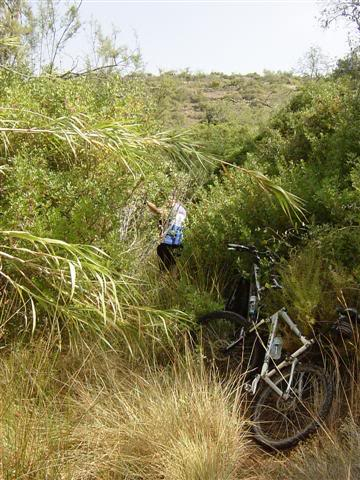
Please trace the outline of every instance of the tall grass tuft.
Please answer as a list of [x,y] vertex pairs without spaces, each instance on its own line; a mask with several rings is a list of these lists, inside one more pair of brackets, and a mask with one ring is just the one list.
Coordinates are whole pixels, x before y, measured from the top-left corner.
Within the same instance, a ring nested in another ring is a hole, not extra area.
[[56,358],[49,355],[48,345],[43,341],[26,349],[14,345],[10,354],[2,354],[0,362],[1,373],[0,414],[0,448],[1,452],[0,469],[0,478],[5,480],[26,479],[62,478],[63,474],[67,472],[66,459],[69,449],[69,423],[61,403],[56,401],[56,392],[60,389],[59,385],[53,385],[55,364]]
[[243,477],[249,451],[247,435],[247,424],[241,413],[241,399],[232,386],[221,385],[216,378],[208,375],[194,359],[178,360],[173,367],[161,368],[155,364],[144,366],[142,361],[129,363],[119,352],[107,351],[95,347],[91,350],[86,349],[76,354],[53,351],[49,342],[37,341],[22,348],[19,344],[1,357],[2,385],[0,392],[0,478],[6,480],[31,479],[94,480],[165,479],[174,480],[234,480]]
[[[83,419],[74,433],[76,442],[82,440],[91,458],[101,459],[93,465],[94,478],[129,478],[183,480],[236,480],[241,467],[246,460],[248,445],[245,420],[239,413],[239,403],[234,401],[234,393],[230,387],[225,387],[199,369],[189,360],[164,371],[148,367],[140,375],[122,366],[109,377],[102,379],[94,385],[80,385],[78,393],[78,407],[83,413]],[[111,472],[114,477],[107,476]]]

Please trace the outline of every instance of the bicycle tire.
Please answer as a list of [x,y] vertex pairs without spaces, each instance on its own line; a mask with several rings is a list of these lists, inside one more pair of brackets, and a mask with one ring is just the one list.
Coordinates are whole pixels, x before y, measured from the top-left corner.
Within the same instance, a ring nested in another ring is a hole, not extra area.
[[[200,328],[198,334],[198,343],[201,348],[206,362],[215,367],[222,376],[230,375],[234,372],[241,374],[248,372],[254,372],[258,366],[262,348],[258,339],[255,333],[246,334],[252,324],[239,314],[229,311],[223,311],[214,311],[206,314],[199,318]],[[238,338],[241,333],[244,335],[243,340],[238,344],[232,347],[228,351],[226,348],[230,345]]]
[[[316,431],[327,416],[331,407],[333,396],[333,384],[322,368],[306,364],[298,364],[295,368],[293,385],[292,389],[293,395],[289,400],[284,400],[267,384],[259,394],[254,408],[253,421],[253,429],[255,440],[262,445],[273,450],[281,450],[293,447],[302,440],[307,438]],[[272,380],[282,391],[286,388],[291,369],[289,368],[280,373]],[[314,398],[314,406],[311,399],[312,390],[317,398]]]

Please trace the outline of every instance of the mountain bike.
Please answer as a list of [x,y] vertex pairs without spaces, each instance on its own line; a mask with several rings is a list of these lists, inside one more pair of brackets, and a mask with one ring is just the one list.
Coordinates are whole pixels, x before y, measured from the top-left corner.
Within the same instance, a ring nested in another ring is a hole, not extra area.
[[[275,262],[274,254],[269,251],[260,252],[253,246],[249,246],[233,244],[228,244],[228,249],[240,252],[246,252],[251,255],[253,260],[250,273],[249,281],[243,277],[238,278],[233,284],[230,290],[230,294],[226,302],[224,310],[213,311],[202,316],[198,319],[200,325],[199,340],[203,349],[204,357],[216,365],[217,370],[224,375],[237,371],[239,373],[254,372],[259,364],[264,351],[259,338],[254,331],[249,332],[245,327],[249,322],[256,324],[260,315],[261,298],[265,288],[260,285],[260,263],[262,258],[266,258],[272,266]],[[281,288],[274,274],[270,274],[270,284],[266,288]]]
[[[266,256],[273,263],[273,258],[270,252],[259,252],[255,247],[235,244],[229,244],[228,249],[240,252],[248,252],[253,258],[248,296],[248,310],[246,318],[234,312],[224,311],[211,312],[200,318],[200,331],[199,340],[204,356],[222,372],[224,367],[242,372],[247,369],[253,375],[245,377],[244,389],[253,397],[253,431],[255,440],[264,446],[276,450],[292,447],[315,432],[328,415],[333,400],[333,383],[331,377],[325,370],[324,366],[316,363],[303,363],[304,356],[316,344],[320,334],[308,339],[286,312],[286,308],[282,308],[264,319],[260,319],[260,307],[261,295],[264,290],[260,283],[260,259]],[[287,325],[293,335],[298,339],[300,347],[291,352],[284,352],[279,327],[281,322]],[[336,331],[349,331],[345,323],[357,322],[359,317],[354,309],[347,309],[339,312],[339,318],[332,329]],[[269,288],[282,288],[274,275]]]

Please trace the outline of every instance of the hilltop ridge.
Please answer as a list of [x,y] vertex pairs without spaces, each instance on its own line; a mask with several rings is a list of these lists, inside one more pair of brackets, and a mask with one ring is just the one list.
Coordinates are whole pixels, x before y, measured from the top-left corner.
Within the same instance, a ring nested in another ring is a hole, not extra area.
[[233,122],[254,126],[262,124],[268,120],[272,112],[285,104],[304,82],[304,78],[299,77],[287,72],[273,72],[265,71],[263,75],[255,73],[230,75],[217,72],[208,74],[170,71],[164,72],[157,76],[153,75],[146,75],[146,81],[157,98],[160,117],[166,126],[189,127],[199,123],[214,124]]

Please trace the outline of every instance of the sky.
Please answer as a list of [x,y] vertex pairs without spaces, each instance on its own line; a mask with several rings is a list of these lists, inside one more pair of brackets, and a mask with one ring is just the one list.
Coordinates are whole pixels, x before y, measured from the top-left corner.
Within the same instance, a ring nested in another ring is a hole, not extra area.
[[[296,69],[300,58],[313,46],[317,46],[330,58],[342,57],[348,50],[346,29],[341,26],[324,31],[318,22],[321,6],[315,0],[225,0],[221,1],[209,0],[134,0],[130,1],[116,0],[84,0],[80,11],[83,22],[93,18],[100,22],[106,32],[110,32],[113,25],[121,31],[120,42],[131,46],[135,46],[135,31],[147,72],[157,73],[161,70],[183,70],[188,68],[193,72],[261,73],[265,70],[286,71]],[[72,47],[72,53],[86,53],[88,41],[83,34]]]

